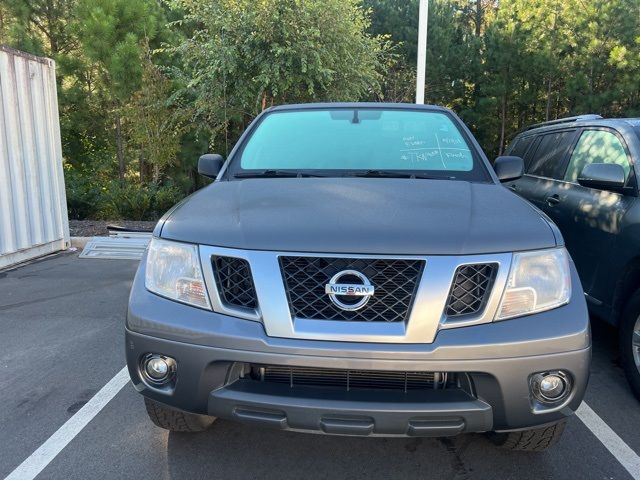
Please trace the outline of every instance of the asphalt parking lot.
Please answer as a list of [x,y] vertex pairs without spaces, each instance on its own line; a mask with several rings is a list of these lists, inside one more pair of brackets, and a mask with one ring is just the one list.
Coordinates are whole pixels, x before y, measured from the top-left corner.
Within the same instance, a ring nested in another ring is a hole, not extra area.
[[[200,434],[169,433],[153,426],[147,418],[141,398],[128,383],[51,459],[37,477],[42,479],[181,478],[335,478],[557,479],[628,479],[634,476],[622,465],[636,462],[640,447],[640,405],[632,395],[617,363],[615,330],[593,320],[594,351],[591,378],[585,401],[630,450],[615,454],[609,450],[611,434],[591,430],[578,418],[572,418],[560,444],[549,451],[535,454],[506,452],[495,448],[481,435],[468,435],[451,438],[402,439],[331,437],[254,428],[218,420],[210,431]],[[137,261],[77,259],[77,252],[52,256],[0,274],[0,479],[13,473],[25,460],[32,461],[37,450],[111,380],[124,367],[123,322],[130,285],[137,265]]]

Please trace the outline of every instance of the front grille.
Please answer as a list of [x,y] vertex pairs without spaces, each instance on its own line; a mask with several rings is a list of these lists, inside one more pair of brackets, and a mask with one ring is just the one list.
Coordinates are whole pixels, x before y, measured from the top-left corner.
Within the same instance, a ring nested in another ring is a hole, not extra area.
[[446,306],[446,317],[458,317],[477,314],[482,311],[491,292],[491,288],[497,271],[497,264],[493,263],[487,264],[479,264],[465,265],[458,267],[455,274],[453,283]]
[[[327,320],[380,321],[393,322],[406,320],[408,316],[424,264],[422,260],[331,258],[325,257],[280,257],[280,264],[288,296],[291,313],[296,318]],[[374,287],[375,292],[366,305],[359,310],[353,311],[343,310],[332,303],[325,291],[325,286],[335,274],[345,270],[355,270],[365,275]]]
[[329,387],[348,390],[375,389],[404,391],[443,388],[456,384],[455,374],[440,372],[383,371],[329,369],[323,368],[252,365],[250,377],[254,380],[270,383],[288,384],[292,387],[299,386],[306,386]]
[[211,258],[217,287],[222,303],[230,307],[237,307],[249,309],[256,309],[258,305],[256,293],[249,264],[246,260],[233,257],[219,256],[215,256]]

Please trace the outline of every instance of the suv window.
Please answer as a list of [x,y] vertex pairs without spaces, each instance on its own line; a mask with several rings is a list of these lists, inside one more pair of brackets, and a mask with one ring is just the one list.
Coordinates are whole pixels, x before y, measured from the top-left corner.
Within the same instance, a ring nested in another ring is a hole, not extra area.
[[580,137],[573,152],[564,178],[570,182],[576,182],[579,175],[585,166],[590,163],[609,163],[618,164],[623,167],[625,174],[625,179],[627,179],[630,171],[630,166],[625,149],[622,143],[614,133],[604,130],[585,130]]
[[529,136],[527,137],[523,137],[516,139],[515,143],[509,150],[509,155],[518,156],[524,159],[526,153],[533,141],[536,136]]
[[563,159],[571,143],[575,130],[568,131],[556,132],[543,135],[540,141],[537,149],[531,161],[528,166],[527,173],[533,175],[549,178],[561,178],[562,173],[560,170]]

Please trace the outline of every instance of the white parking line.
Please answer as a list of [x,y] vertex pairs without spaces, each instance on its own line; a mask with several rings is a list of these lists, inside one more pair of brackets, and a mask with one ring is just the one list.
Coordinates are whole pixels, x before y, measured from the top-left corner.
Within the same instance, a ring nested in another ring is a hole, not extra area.
[[[62,451],[129,381],[128,368],[125,366],[74,415],[13,471],[4,480],[33,480]],[[587,405],[584,401],[575,413],[584,424],[630,474],[635,479],[640,479],[640,457]]]
[[75,414],[65,423],[34,452],[4,479],[7,480],[32,480],[59,454],[108,403],[129,381],[128,368],[125,366]]
[[631,475],[635,479],[640,479],[640,458],[611,428],[583,401],[576,413],[576,414],[584,424]]

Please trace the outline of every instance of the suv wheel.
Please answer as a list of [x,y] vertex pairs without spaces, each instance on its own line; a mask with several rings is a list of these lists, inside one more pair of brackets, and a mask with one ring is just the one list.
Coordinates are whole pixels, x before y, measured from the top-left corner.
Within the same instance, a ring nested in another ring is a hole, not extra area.
[[625,309],[619,329],[619,336],[622,364],[626,375],[632,390],[636,396],[640,401],[640,291],[637,291],[630,300]]
[[489,439],[496,445],[504,449],[512,450],[531,451],[542,451],[556,444],[560,438],[564,430],[566,424],[566,420],[562,420],[552,425],[534,429],[512,432],[500,433],[492,432],[488,434]]
[[194,414],[172,409],[158,402],[144,398],[145,406],[149,417],[156,426],[172,431],[181,432],[201,432],[209,428],[211,424],[215,421],[216,417]]

